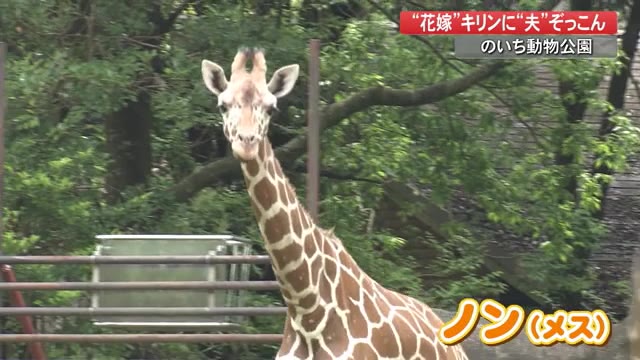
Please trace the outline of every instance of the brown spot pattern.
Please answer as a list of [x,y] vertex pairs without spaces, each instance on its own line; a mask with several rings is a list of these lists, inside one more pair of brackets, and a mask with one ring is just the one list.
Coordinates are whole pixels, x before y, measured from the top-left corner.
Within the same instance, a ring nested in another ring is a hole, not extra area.
[[342,273],[340,280],[340,286],[344,293],[352,296],[350,297],[355,297],[355,300],[359,300],[359,291],[353,291],[355,290],[359,290],[359,285],[353,277],[347,273]]
[[301,210],[301,216],[302,224],[305,229],[310,227],[310,224],[307,212],[306,211],[304,208],[300,208]]
[[[300,211],[297,207],[292,213],[291,217],[292,227],[295,234],[297,238],[301,238],[302,236],[302,225],[300,217]],[[307,245],[305,242],[305,249]]]
[[256,200],[262,207],[266,211],[277,202],[277,194],[274,187],[270,182],[266,176],[255,185],[254,190],[254,197]]
[[311,264],[311,280],[313,284],[318,284],[319,278],[322,271],[323,262],[323,258],[319,256],[315,258]]
[[332,288],[331,284],[327,278],[326,274],[322,274],[319,279],[318,284],[318,286],[319,296],[326,301],[330,301],[331,300],[332,292]]
[[278,185],[278,191],[280,199],[280,201],[283,205],[287,206],[291,203],[290,202],[286,196],[286,192],[285,185],[283,182],[279,182]]
[[378,352],[382,357],[398,357],[400,353],[399,345],[397,343],[392,329],[389,323],[384,322],[381,327],[372,329],[371,342],[373,346]]
[[275,178],[276,175],[274,166],[272,162],[269,162],[267,166],[267,170],[271,178]]
[[339,254],[340,263],[349,267],[351,267],[353,262],[352,261],[351,257],[345,252],[347,251],[341,251]]
[[325,259],[325,274],[326,272],[328,278],[332,280],[336,278],[337,272],[337,266],[333,259]]
[[296,197],[294,193],[291,185],[290,185],[287,180],[286,187],[286,191],[288,202],[291,204],[295,202]]
[[328,314],[326,329],[323,335],[328,346],[335,357],[338,357],[346,351],[348,347],[348,337],[349,335],[340,318],[333,308]]
[[290,262],[295,261],[301,257],[303,250],[302,246],[296,243],[293,243],[288,246],[282,249],[272,249],[272,261],[277,265],[277,269],[281,270]]
[[283,340],[281,344],[280,353],[285,353],[289,351],[295,343],[296,335],[291,326],[290,319],[288,315],[285,321],[284,329],[283,334],[284,332]]
[[267,157],[264,155],[268,154],[268,152],[271,147],[271,145],[269,141],[265,138],[264,142],[263,140],[260,147],[259,145],[258,156],[261,160],[262,159],[263,162],[267,160]]
[[295,356],[299,358],[304,359],[308,357],[309,355],[309,350],[307,347],[306,343],[302,342],[298,345],[298,346],[294,353]]
[[347,303],[347,308],[349,312],[349,326],[352,337],[357,338],[363,338],[367,337],[368,333],[368,326],[367,319],[364,317],[366,316],[362,311],[359,306],[350,301]]
[[407,310],[401,310],[403,311],[399,311],[399,312],[407,322],[407,325],[411,327],[412,332],[416,333],[426,329],[422,329],[415,316],[411,311]]
[[378,358],[377,354],[374,352],[370,345],[361,343],[359,343],[355,345],[354,350],[354,356],[350,359],[357,360],[377,360]]
[[255,160],[251,160],[245,163],[245,164],[247,172],[250,175],[248,176],[255,177],[258,173],[260,168],[258,162]]
[[308,265],[306,262],[302,262],[297,268],[290,272],[285,275],[285,279],[298,294],[310,286],[310,278],[308,269]]
[[317,295],[314,293],[312,293],[308,295],[299,300],[299,307],[307,309],[311,308],[315,304],[317,300]]
[[[420,339],[419,352],[420,354],[427,359],[436,359],[441,355],[440,354],[432,344],[423,338]],[[440,357],[440,359],[447,359],[445,358],[444,358]]]
[[326,310],[322,306],[318,306],[315,310],[308,314],[303,315],[301,320],[301,324],[303,328],[307,331],[311,331],[315,330],[322,320],[326,314]]
[[[273,155],[273,150],[270,143],[271,142],[265,141],[265,145],[263,150],[263,159],[271,158]],[[273,165],[277,167],[277,169],[276,173],[278,174],[282,174],[278,161],[270,161],[274,164]],[[265,154],[266,156],[265,158],[264,156]]]
[[406,322],[403,318],[399,317],[394,317],[394,326],[398,335],[401,339],[401,348],[403,356],[409,358],[414,354],[415,354],[418,348],[418,341],[412,334],[419,333]]
[[368,318],[371,323],[376,323],[380,322],[381,318],[381,316],[378,312],[375,306],[373,301],[369,295],[365,294],[363,297],[363,307]]
[[273,243],[280,241],[290,230],[290,225],[288,217],[286,212],[282,209],[275,215],[269,219],[265,223],[265,232],[266,240]]

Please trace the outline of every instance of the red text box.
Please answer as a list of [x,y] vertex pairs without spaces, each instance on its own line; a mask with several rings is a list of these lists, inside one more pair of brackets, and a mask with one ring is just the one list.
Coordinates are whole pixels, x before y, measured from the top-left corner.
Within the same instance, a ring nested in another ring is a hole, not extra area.
[[615,35],[618,31],[617,13],[613,11],[403,11],[400,15],[400,33],[410,35],[523,35],[527,34],[546,35]]

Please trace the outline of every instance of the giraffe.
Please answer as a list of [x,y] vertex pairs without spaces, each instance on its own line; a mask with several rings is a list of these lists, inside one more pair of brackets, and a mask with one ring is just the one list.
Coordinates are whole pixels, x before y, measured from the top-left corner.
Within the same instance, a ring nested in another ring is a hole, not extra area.
[[[464,360],[468,359],[461,345],[447,346],[438,340],[437,331],[444,324],[428,306],[412,298],[387,289],[371,278],[359,267],[332,230],[324,230],[316,224],[302,205],[276,157],[267,136],[272,111],[277,109],[277,100],[289,94],[296,82],[299,74],[299,64],[289,65],[276,70],[267,84],[266,79],[267,68],[263,50],[240,48],[235,56],[231,66],[231,74],[228,81],[222,66],[205,59],[200,64],[205,87],[215,95],[222,115],[224,135],[231,144],[233,155],[240,163],[252,207],[287,308],[282,342],[276,356],[278,360],[326,359],[363,360],[383,359]],[[246,63],[252,61],[252,69],[247,72]]]

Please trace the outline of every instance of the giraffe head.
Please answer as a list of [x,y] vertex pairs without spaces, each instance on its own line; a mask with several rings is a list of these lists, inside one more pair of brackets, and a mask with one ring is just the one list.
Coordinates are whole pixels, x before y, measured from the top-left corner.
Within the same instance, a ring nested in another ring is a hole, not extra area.
[[[266,81],[266,63],[263,51],[258,49],[249,49],[243,48],[238,51],[231,66],[231,74],[228,81],[222,67],[215,63],[207,60],[202,60],[202,74],[205,85],[218,98],[218,105],[223,118],[223,128],[225,136],[231,144],[234,156],[243,162],[253,160],[257,156],[260,143],[267,134],[272,111],[277,109],[277,99],[287,95],[292,89],[299,75],[299,65],[295,64],[282,67],[275,72],[269,82]],[[246,64],[248,60],[252,61],[252,71],[247,71]]]

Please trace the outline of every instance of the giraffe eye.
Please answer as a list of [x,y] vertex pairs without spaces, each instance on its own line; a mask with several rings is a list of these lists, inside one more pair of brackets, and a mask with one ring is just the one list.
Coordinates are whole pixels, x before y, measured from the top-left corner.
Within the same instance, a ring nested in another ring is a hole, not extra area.
[[266,108],[266,113],[270,116],[275,112],[279,110],[277,108],[274,104],[274,106],[270,106]]

